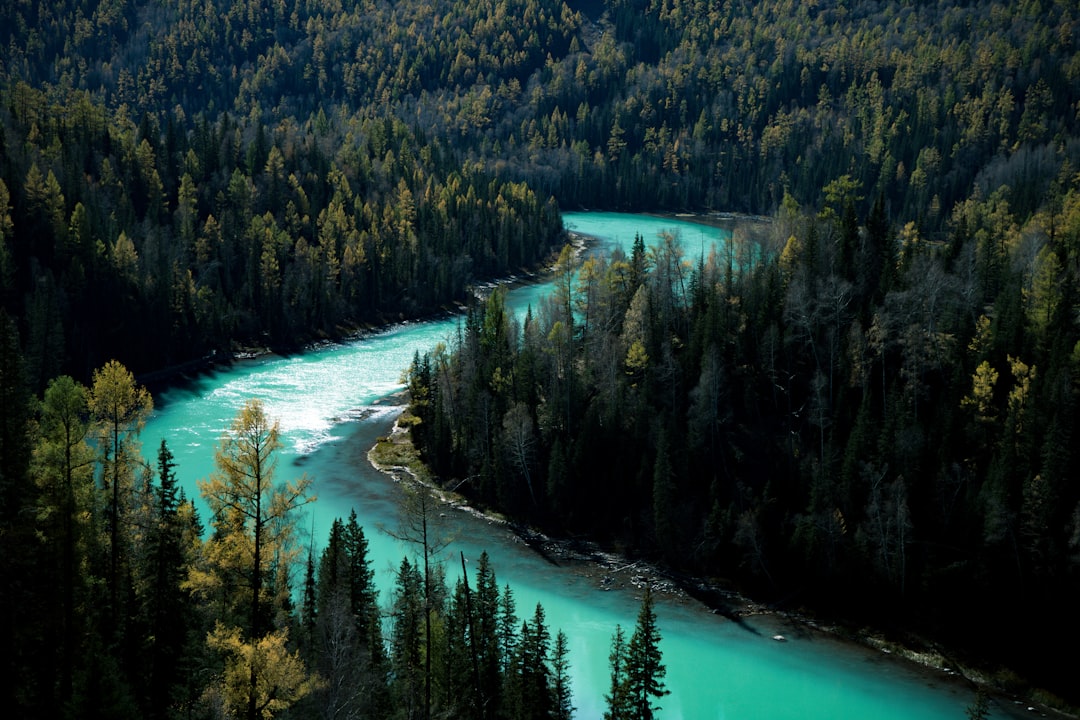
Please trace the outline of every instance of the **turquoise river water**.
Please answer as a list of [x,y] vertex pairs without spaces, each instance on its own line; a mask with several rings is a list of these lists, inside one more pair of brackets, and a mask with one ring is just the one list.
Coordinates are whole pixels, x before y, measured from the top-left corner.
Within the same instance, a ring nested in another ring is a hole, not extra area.
[[[302,525],[318,551],[333,520],[355,509],[369,539],[374,568],[385,601],[394,569],[408,549],[379,529],[396,526],[397,485],[366,462],[366,452],[377,436],[388,433],[398,410],[378,402],[401,388],[402,374],[414,356],[454,337],[459,317],[394,326],[347,343],[316,349],[288,357],[265,356],[202,375],[156,396],[156,408],[141,437],[148,457],[165,437],[176,458],[178,474],[189,497],[198,498],[197,480],[211,474],[213,450],[246,398],[260,397],[271,416],[279,420],[285,444],[278,461],[278,480],[310,474],[317,497]],[[882,653],[851,646],[821,634],[796,632],[771,616],[751,617],[745,625],[734,624],[692,601],[659,598],[657,610],[670,695],[662,699],[660,718],[693,720],[734,719],[962,719],[974,693],[947,675],[920,670]],[[633,629],[640,596],[633,588],[606,591],[593,576],[579,568],[552,565],[519,542],[506,528],[464,512],[448,510],[444,516],[456,539],[447,551],[451,569],[458,566],[460,550],[471,563],[485,550],[490,554],[500,585],[509,583],[515,592],[519,616],[530,617],[537,601],[543,604],[551,631],[564,630],[569,638],[576,718],[600,720],[609,679],[607,654],[616,624]],[[598,238],[593,246],[629,248],[637,232],[649,243],[663,230],[677,232],[689,257],[723,243],[728,234],[722,229],[680,220],[606,213],[569,213],[563,216],[566,228]],[[535,283],[512,290],[508,303],[521,319],[528,304],[536,305],[549,286]],[[995,717],[1021,717],[1023,710],[998,704]],[[786,643],[771,639],[777,632],[787,635]],[[206,509],[197,499],[205,523]]]

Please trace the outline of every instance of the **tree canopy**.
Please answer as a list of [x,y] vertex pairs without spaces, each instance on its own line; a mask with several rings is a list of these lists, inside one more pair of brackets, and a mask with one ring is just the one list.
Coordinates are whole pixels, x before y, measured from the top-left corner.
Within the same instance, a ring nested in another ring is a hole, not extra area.
[[[460,344],[417,357],[409,378],[424,455],[440,479],[472,477],[477,501],[519,517],[591,535],[693,572],[725,573],[770,596],[799,598],[859,618],[870,608],[994,658],[1014,659],[1059,690],[1065,670],[1041,657],[1033,637],[1075,637],[1080,503],[1072,478],[1080,340],[1076,292],[1080,261],[1080,23],[1070,0],[938,3],[765,0],[407,0],[60,0],[0,6],[0,329],[0,517],[5,535],[43,559],[40,574],[16,553],[3,559],[15,580],[2,598],[18,644],[45,642],[49,659],[11,657],[8,676],[47,716],[148,707],[132,686],[184,693],[138,675],[187,642],[199,612],[182,602],[183,633],[158,632],[178,563],[192,563],[198,519],[185,501],[151,493],[153,471],[135,462],[139,417],[149,406],[136,387],[258,347],[290,347],[468,304],[477,283],[554,261],[560,277],[556,301],[514,320],[494,295],[467,310]],[[579,208],[744,213],[770,217],[766,232],[741,234],[712,257],[686,258],[675,237],[643,239],[632,254],[571,267],[558,209]],[[232,574],[251,591],[246,627],[270,631],[270,587],[282,578]],[[978,629],[1002,617],[1024,616],[1033,626],[1006,628],[992,648]],[[217,661],[257,664],[223,631]],[[49,586],[52,624],[20,621]],[[438,601],[427,567],[423,603],[434,646]],[[335,659],[342,678],[382,665],[369,646],[363,663]],[[321,625],[313,615],[304,632],[364,633],[363,623]],[[513,620],[499,635],[502,648],[528,633]],[[27,681],[52,663],[59,670],[46,688]],[[493,679],[482,674],[472,697],[494,697]],[[401,567],[401,594],[411,592],[416,566]],[[127,413],[102,401],[134,391]],[[429,710],[451,691],[430,683]],[[95,466],[110,485],[107,497],[91,482]],[[146,536],[167,552],[139,555]],[[311,609],[319,610],[313,555]],[[401,658],[419,648],[402,635]]]

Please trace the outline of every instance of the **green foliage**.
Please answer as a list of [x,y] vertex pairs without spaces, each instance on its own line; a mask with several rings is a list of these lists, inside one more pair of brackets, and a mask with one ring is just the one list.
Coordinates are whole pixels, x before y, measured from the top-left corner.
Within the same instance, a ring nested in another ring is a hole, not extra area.
[[652,717],[659,708],[652,705],[654,700],[668,694],[663,679],[666,674],[666,669],[662,661],[662,654],[659,647],[661,638],[657,625],[657,621],[650,588],[646,587],[634,632],[627,647],[627,682],[634,711],[631,716],[647,720]]
[[[200,485],[212,513],[209,537],[178,484],[178,470],[165,439],[157,450],[156,473],[144,462],[134,438],[152,399],[116,361],[97,371],[91,390],[66,375],[52,381],[40,402],[19,393],[17,353],[0,366],[7,398],[27,397],[23,420],[33,412],[20,479],[31,487],[4,495],[3,531],[21,561],[5,560],[5,570],[20,584],[0,597],[16,619],[7,669],[14,684],[11,705],[26,717],[175,717],[192,715],[267,718],[284,714],[384,718],[434,714],[478,718],[570,717],[568,639],[560,632],[553,643],[541,606],[520,626],[511,588],[500,591],[486,553],[479,558],[472,593],[465,574],[451,596],[440,554],[444,541],[427,522],[432,507],[416,498],[407,508],[405,530],[421,544],[422,562],[403,559],[389,611],[391,635],[383,641],[384,623],[365,533],[355,515],[334,522],[318,562],[310,555],[301,615],[295,612],[288,580],[296,563],[293,511],[308,500],[309,480],[276,481],[278,427],[254,399],[242,408],[215,455],[217,471]],[[114,478],[134,473],[127,465],[144,470],[124,487],[123,514],[113,514]],[[5,471],[18,469],[18,445],[5,436]],[[114,536],[124,539],[118,565],[112,564]]]
[[[410,374],[417,446],[440,477],[475,477],[476,501],[709,573],[737,574],[765,593],[788,591],[843,609],[911,610],[978,644],[976,627],[995,618],[1030,616],[1039,628],[1006,628],[993,652],[1056,676],[1030,638],[1078,631],[1066,610],[1075,604],[1080,497],[1073,483],[1080,218],[1075,7],[1063,0],[1016,4],[687,2],[517,0],[409,2],[8,2],[0,12],[6,54],[0,64],[0,303],[3,313],[0,521],[50,574],[3,607],[31,608],[50,582],[61,590],[48,607],[60,625],[27,623],[20,637],[53,649],[59,676],[47,687],[17,683],[39,715],[146,704],[133,693],[145,643],[181,556],[205,572],[188,554],[196,517],[139,476],[134,445],[99,443],[112,499],[91,487],[82,411],[57,420],[98,366],[115,357],[136,372],[184,370],[248,344],[291,346],[467,301],[472,283],[538,265],[563,243],[557,206],[778,213],[761,243],[741,237],[729,254],[686,266],[675,243],[589,263],[574,280],[571,254],[562,257],[559,301],[534,310],[519,332],[497,296],[470,311],[459,344],[416,359]],[[503,672],[521,632],[510,604],[496,625]],[[168,551],[140,554],[143,536],[126,537],[127,508]],[[316,597],[316,617],[342,633],[367,631],[342,621]],[[102,671],[119,680],[88,696]],[[24,399],[33,394],[46,398],[33,419]],[[106,619],[86,609],[97,604],[125,615]],[[120,601],[130,573],[136,602]]]
[[[537,263],[559,239],[551,195],[564,206],[771,211],[787,195],[850,228],[848,206],[861,215],[871,202],[917,223],[924,238],[943,232],[974,184],[988,196],[1006,185],[1009,202],[1024,217],[1035,212],[1048,191],[1063,196],[1059,164],[1078,128],[1066,101],[1077,67],[1068,2],[1050,2],[1034,17],[1019,7],[987,8],[885,3],[857,8],[799,7],[782,0],[692,11],[686,3],[613,2],[574,7],[558,0],[410,3],[171,3],[159,8],[138,0],[86,10],[76,2],[58,2],[39,12],[19,4],[5,10],[4,123],[9,132],[0,182],[7,188],[0,260],[9,311],[47,274],[70,295],[61,318],[76,336],[60,337],[44,316],[28,324],[64,350],[36,384],[39,391],[57,371],[95,366],[122,344],[125,362],[141,371],[181,362],[241,340],[294,344],[374,320],[427,312],[464,297],[470,281]],[[868,247],[841,251],[838,271],[855,279],[859,293],[874,291],[882,237],[871,228]],[[90,313],[79,300],[92,286],[107,298]],[[134,339],[149,328],[158,336],[135,351]]]
[[[473,281],[536,264],[556,242],[561,232],[554,204],[523,184],[496,179],[481,167],[449,164],[439,140],[426,140],[402,121],[361,114],[328,122],[326,133],[336,139],[316,142],[301,123],[290,122],[271,135],[257,114],[239,117],[194,112],[191,124],[170,114],[166,135],[156,135],[156,121],[135,128],[124,108],[111,108],[103,99],[19,86],[7,99],[21,109],[4,116],[5,124],[25,140],[0,177],[6,189],[16,185],[22,192],[5,194],[0,272],[3,305],[28,326],[32,381],[40,389],[58,370],[98,363],[115,353],[141,372],[179,365],[238,343],[270,343],[293,346],[317,337],[338,336],[365,323],[428,313],[465,298]],[[111,119],[90,136],[77,120],[50,126],[43,137],[36,119],[52,103]],[[48,157],[50,147],[64,147],[79,160],[66,163]],[[251,168],[240,161],[243,148],[266,160]]]
[[662,661],[661,642],[651,589],[646,586],[634,631],[627,644],[622,628],[616,627],[609,658],[611,669],[611,691],[607,698],[608,707],[604,714],[605,720],[651,720],[660,708],[653,705],[654,701],[670,693],[664,683],[666,668]]
[[[548,313],[530,317],[519,345],[498,348],[499,365],[531,368],[494,386],[475,370],[493,362],[486,347],[464,335],[460,345],[417,360],[410,381],[420,398],[455,397],[454,410],[429,402],[416,406],[423,423],[455,438],[449,451],[434,452],[422,433],[417,440],[436,477],[467,477],[497,466],[511,428],[533,421],[528,472],[548,480],[528,503],[513,503],[508,494],[474,493],[475,500],[557,532],[582,533],[695,574],[737,575],[766,595],[798,588],[820,606],[874,616],[868,607],[916,609],[936,613],[963,639],[977,645],[980,623],[1059,597],[1078,598],[1072,554],[1080,496],[1063,478],[1077,460],[1070,442],[1077,389],[1076,266],[1051,260],[1057,246],[1041,216],[1022,222],[996,198],[973,195],[956,213],[955,236],[965,244],[957,250],[919,240],[913,228],[905,250],[891,249],[890,230],[878,203],[863,225],[852,225],[850,204],[843,219],[781,217],[755,241],[735,234],[729,256],[762,258],[737,266],[716,253],[690,267],[668,238],[659,238],[632,299],[619,302],[625,265],[617,258],[588,267],[595,280],[582,280],[575,334],[567,332],[564,295],[556,294]],[[1021,628],[1010,629],[1003,657],[1047,677],[1057,676]],[[510,408],[500,444],[478,434],[492,408]],[[853,258],[875,258],[883,270],[867,274]],[[1071,634],[1080,627],[1058,616]],[[596,308],[620,308],[607,318]]]
[[621,626],[617,625],[613,636],[609,661],[611,672],[610,693],[604,697],[607,703],[607,709],[604,714],[604,720],[619,720],[630,715],[630,702],[626,679],[627,669],[626,644],[625,633]]

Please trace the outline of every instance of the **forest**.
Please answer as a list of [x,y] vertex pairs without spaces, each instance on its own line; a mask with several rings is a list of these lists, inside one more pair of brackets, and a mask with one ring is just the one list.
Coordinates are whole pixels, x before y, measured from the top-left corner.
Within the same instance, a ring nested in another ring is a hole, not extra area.
[[[567,635],[549,628],[541,604],[521,619],[511,586],[500,586],[485,552],[471,577],[465,571],[451,583],[443,553],[451,540],[435,499],[412,486],[405,493],[396,537],[416,546],[415,559],[401,558],[387,608],[381,604],[364,529],[353,511],[347,520],[335,519],[319,554],[297,542],[298,510],[315,499],[310,476],[278,480],[276,456],[282,445],[279,426],[258,400],[247,400],[214,455],[215,472],[197,483],[211,514],[208,529],[181,488],[172,452],[163,438],[153,465],[143,459],[137,438],[154,401],[128,370],[115,360],[96,370],[90,387],[63,375],[50,382],[36,416],[29,449],[30,487],[5,487],[5,503],[21,502],[33,520],[5,527],[4,635],[10,644],[4,658],[5,689],[11,709],[21,718],[318,718],[571,718],[573,710]],[[629,642],[620,627],[614,628],[610,708],[622,718],[651,717],[653,698],[662,695],[664,671],[651,595],[647,589]],[[15,339],[8,326],[5,348]]]
[[[193,712],[210,656],[224,679],[261,636],[265,651],[318,663],[303,637],[305,612],[334,601],[316,587],[307,610],[284,590],[303,559],[286,554],[238,584],[221,512],[205,528],[172,489],[167,447],[150,470],[123,442],[150,401],[144,388],[255,348],[293,349],[390,322],[468,307],[458,343],[417,357],[409,373],[415,440],[438,479],[478,476],[474,501],[555,533],[584,535],[694,577],[726,577],[765,601],[929,637],[998,669],[998,684],[1078,706],[1073,667],[1046,654],[1048,637],[1066,646],[1080,640],[1080,502],[1074,449],[1080,370],[1080,18],[1069,0],[996,2],[792,0],[401,0],[19,0],[0,6],[0,532],[4,545],[0,610],[11,644],[2,673],[22,716]],[[750,213],[770,220],[707,256],[687,257],[675,236],[626,256],[580,260],[564,248],[560,209]],[[497,292],[475,302],[476,284],[539,267],[557,254],[558,292],[523,318],[509,318]],[[197,652],[153,623],[213,611],[169,628],[203,635]],[[297,708],[331,692],[296,674]],[[123,387],[134,393],[123,417],[105,399]],[[321,559],[308,558],[308,577],[323,583]],[[440,589],[450,619],[458,590]],[[528,633],[542,637],[543,617],[530,616]],[[350,607],[361,634],[365,605]]]

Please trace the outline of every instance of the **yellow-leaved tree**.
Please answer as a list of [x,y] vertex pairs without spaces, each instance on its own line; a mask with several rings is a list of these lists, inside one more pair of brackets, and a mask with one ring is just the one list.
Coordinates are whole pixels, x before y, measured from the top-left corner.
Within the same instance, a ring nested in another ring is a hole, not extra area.
[[143,463],[137,439],[153,407],[152,397],[145,387],[137,385],[133,374],[118,361],[112,360],[93,373],[93,383],[87,399],[88,406],[94,421],[103,470],[102,481],[109,498],[107,516],[109,555],[108,577],[109,599],[113,617],[118,618],[122,615],[120,587],[131,550],[128,510],[132,504],[136,472]]
[[208,637],[209,647],[225,654],[225,670],[220,688],[223,706],[233,717],[268,718],[307,694],[317,684],[297,654],[289,654],[286,647],[285,608],[288,591],[288,576],[299,552],[294,544],[295,511],[315,498],[307,494],[311,481],[306,475],[290,482],[275,482],[276,452],[281,447],[279,424],[268,417],[261,402],[253,398],[243,406],[215,454],[216,473],[199,482],[200,491],[209,506],[214,532],[205,544],[205,564],[191,571],[188,586],[219,609],[219,625]]
[[308,672],[298,650],[289,653],[286,629],[274,630],[254,641],[244,641],[238,628],[219,625],[208,636],[207,645],[225,655],[225,666],[221,686],[215,689],[221,693],[221,703],[229,716],[255,718],[268,720],[319,687],[320,681],[318,677]]

